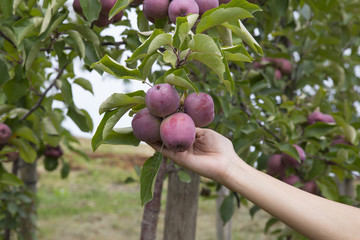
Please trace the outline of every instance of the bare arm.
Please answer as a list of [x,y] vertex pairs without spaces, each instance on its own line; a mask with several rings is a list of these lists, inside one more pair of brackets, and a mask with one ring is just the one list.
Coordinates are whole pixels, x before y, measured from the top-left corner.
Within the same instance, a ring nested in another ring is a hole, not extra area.
[[[350,206],[332,201],[306,192],[276,179],[248,165],[241,159],[236,154],[230,141],[221,135],[209,129],[197,129],[197,138],[192,148],[185,152],[177,153],[164,149],[162,151],[164,155],[173,160],[182,166],[198,173],[203,176],[208,177],[224,185],[230,189],[240,194],[272,215],[285,223],[300,233],[312,239],[324,240],[353,239],[359,239],[360,233],[360,209]],[[153,146],[156,150],[160,150],[160,146]]]

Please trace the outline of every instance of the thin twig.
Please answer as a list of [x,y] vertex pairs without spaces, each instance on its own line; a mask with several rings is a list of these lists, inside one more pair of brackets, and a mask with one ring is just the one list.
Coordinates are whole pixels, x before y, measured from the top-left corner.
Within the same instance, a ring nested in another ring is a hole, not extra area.
[[14,48],[17,48],[14,42],[1,31],[0,32],[0,36],[7,40]]
[[51,88],[55,86],[56,82],[62,75],[65,69],[69,63],[67,63],[60,69],[56,77],[46,89],[41,95],[36,104],[24,115],[20,118],[20,122],[24,121],[26,118],[38,108],[39,108],[46,95],[50,90]]

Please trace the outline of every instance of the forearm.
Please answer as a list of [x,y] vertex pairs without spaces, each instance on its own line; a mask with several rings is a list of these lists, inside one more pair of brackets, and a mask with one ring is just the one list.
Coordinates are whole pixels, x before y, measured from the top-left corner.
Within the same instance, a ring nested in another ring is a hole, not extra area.
[[331,201],[321,197],[308,193],[276,179],[249,166],[239,159],[235,165],[228,171],[228,175],[222,183],[232,190],[239,193],[272,215],[285,223],[297,231],[312,239],[324,239],[328,240],[335,239],[357,239],[360,235],[360,209]]

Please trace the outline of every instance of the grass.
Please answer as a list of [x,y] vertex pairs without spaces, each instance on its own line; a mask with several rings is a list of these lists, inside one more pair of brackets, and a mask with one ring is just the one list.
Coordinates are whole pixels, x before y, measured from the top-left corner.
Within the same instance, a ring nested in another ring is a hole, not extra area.
[[[39,171],[40,177],[38,187],[38,217],[39,239],[44,240],[50,239],[55,240],[80,240],[84,239],[88,240],[97,239],[105,240],[122,239],[139,239],[142,214],[143,209],[140,204],[138,177],[132,165],[140,164],[153,152],[147,145],[136,148],[121,146],[103,146],[94,154],[90,152],[90,145],[88,140],[82,139],[83,149],[89,152],[91,160],[87,161],[68,154],[65,158],[70,159],[72,170],[67,179],[61,180],[58,170],[51,172],[47,172],[40,166]],[[232,227],[233,239],[274,239],[270,236],[264,235],[262,231],[269,216],[265,212],[259,211],[253,220],[249,217],[248,208],[243,206],[234,214]],[[201,197],[199,203],[196,240],[216,240],[215,213],[215,200]],[[162,239],[162,234],[164,222],[164,213],[167,183],[165,183],[162,201],[162,207],[158,227],[158,239]],[[130,177],[136,180],[131,183],[124,183]]]

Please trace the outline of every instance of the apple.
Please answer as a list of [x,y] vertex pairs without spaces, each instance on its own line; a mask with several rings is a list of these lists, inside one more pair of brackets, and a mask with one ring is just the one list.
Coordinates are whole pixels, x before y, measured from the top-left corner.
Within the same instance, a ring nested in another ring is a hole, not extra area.
[[189,95],[185,98],[184,105],[184,112],[188,114],[193,120],[195,124],[196,127],[204,127],[211,123],[213,120],[215,116],[214,109],[214,104],[213,100],[211,96],[205,93],[200,92],[199,94],[195,93],[193,93]]
[[199,8],[199,14],[202,15],[204,13],[208,10],[215,8],[219,6],[219,1],[217,0],[195,0]]
[[149,112],[148,108],[143,108],[145,109],[140,110],[134,117],[131,124],[132,124],[133,132],[136,138],[140,140],[141,141],[150,142],[157,142],[161,141],[160,132],[160,130],[161,118],[154,116]]
[[280,154],[275,154],[271,155],[267,162],[267,166],[266,170],[268,174],[274,177],[284,178],[285,176],[286,166],[283,164],[282,159],[282,155]]
[[0,123],[0,142],[1,146],[3,144],[7,144],[9,141],[12,135],[12,132],[9,126],[3,123]]
[[284,182],[293,186],[298,182],[301,182],[300,178],[298,176],[294,175],[290,175],[290,176],[283,179],[283,183]]
[[155,116],[160,117],[164,117],[169,115],[177,111],[180,106],[180,97],[177,91],[172,85],[166,83],[164,84],[158,84],[149,89],[146,94],[145,99],[146,105],[150,112]]
[[143,10],[144,14],[149,21],[154,22],[155,19],[158,19],[167,17],[168,13],[169,4],[170,4],[169,0],[144,0],[143,5]]
[[284,166],[295,167],[299,167],[305,160],[305,153],[303,149],[298,145],[294,144],[293,146],[297,151],[299,155],[300,159],[301,162],[299,163],[296,159],[285,153],[282,153],[282,162],[286,165]]
[[307,120],[308,124],[311,125],[315,123],[316,122],[333,123],[335,122],[334,118],[331,115],[322,113],[323,112],[316,111],[308,115]]
[[193,121],[190,116],[185,113],[179,112],[171,115],[164,119],[161,124],[160,128],[160,132],[161,138],[166,147],[172,151],[181,152],[185,151],[190,148],[195,140],[195,136],[196,132],[195,129],[195,125]]
[[315,181],[308,181],[310,182],[305,182],[303,186],[302,185],[301,189],[310,193],[318,195],[317,194],[319,193],[319,189]]
[[168,12],[169,18],[172,23],[176,23],[176,18],[179,17],[184,17],[190,14],[199,14],[199,8],[197,4],[194,0],[173,0],[170,4],[168,10]]

